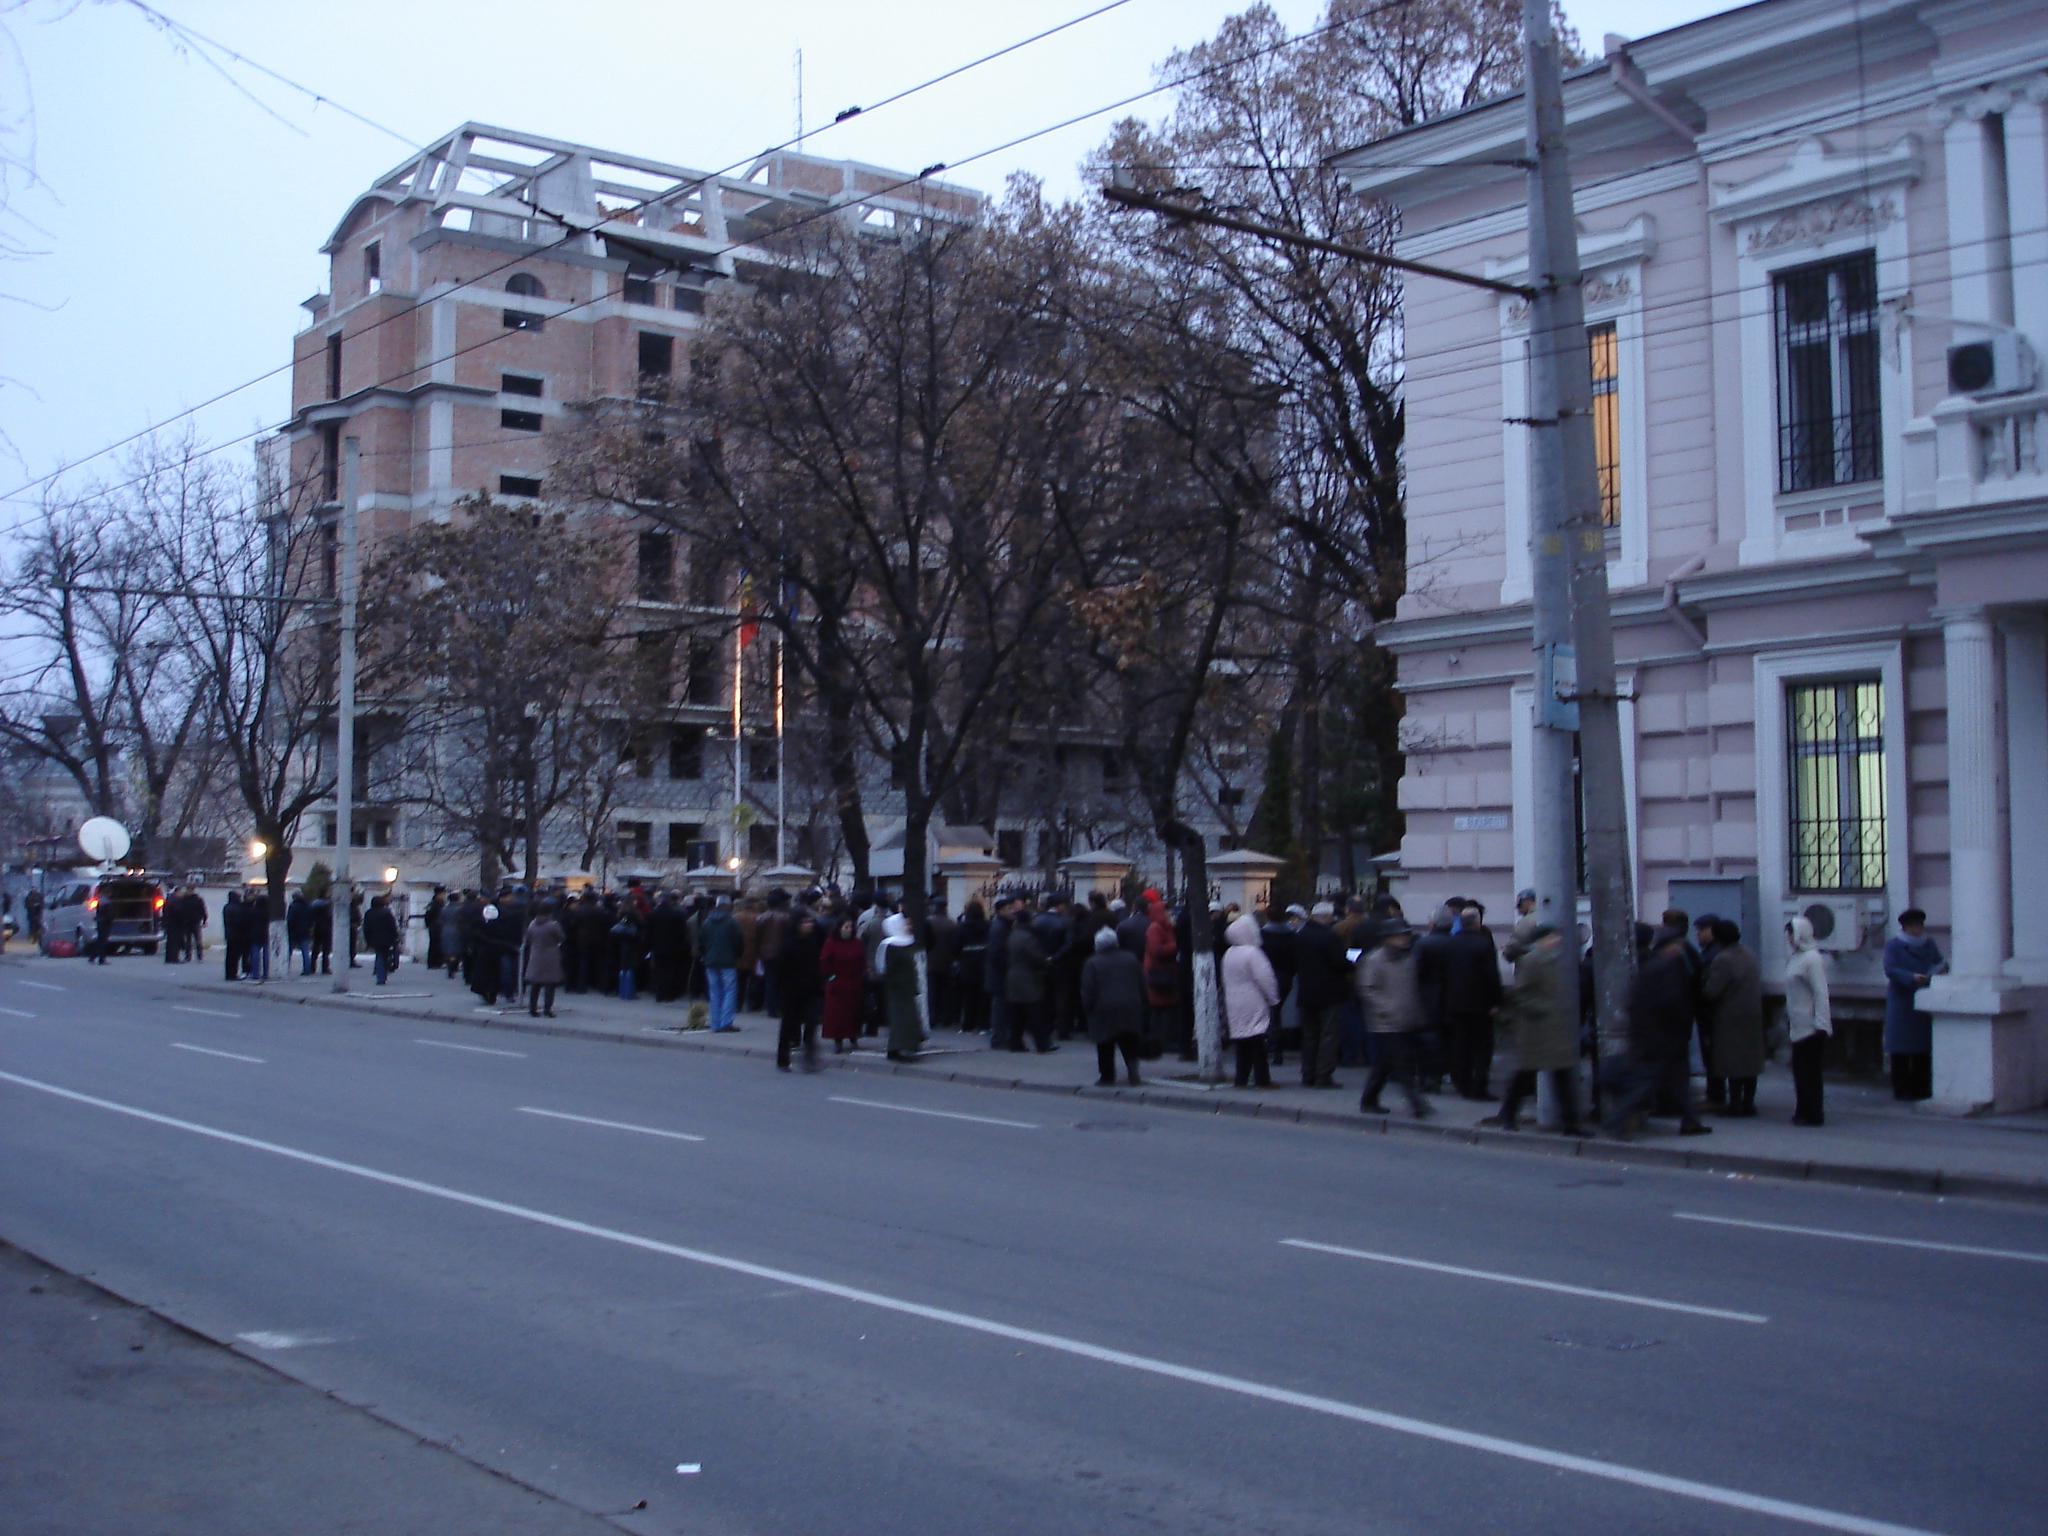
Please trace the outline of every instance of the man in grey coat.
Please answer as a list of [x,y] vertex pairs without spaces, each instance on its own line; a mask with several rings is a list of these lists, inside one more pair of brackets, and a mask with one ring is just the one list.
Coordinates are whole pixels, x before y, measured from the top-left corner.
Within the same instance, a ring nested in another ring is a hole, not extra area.
[[1425,1022],[1411,929],[1403,922],[1391,920],[1381,925],[1378,944],[1360,959],[1356,972],[1358,993],[1369,1030],[1381,1037],[1377,1063],[1370,1070],[1361,1099],[1362,1113],[1386,1113],[1378,1098],[1390,1076],[1400,1085],[1415,1119],[1429,1118],[1434,1112],[1417,1087],[1416,1039]]

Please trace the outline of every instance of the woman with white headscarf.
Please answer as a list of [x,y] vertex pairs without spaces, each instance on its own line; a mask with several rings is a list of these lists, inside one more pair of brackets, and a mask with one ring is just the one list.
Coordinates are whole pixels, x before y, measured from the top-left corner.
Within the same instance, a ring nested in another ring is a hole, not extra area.
[[1785,924],[1791,952],[1785,979],[1785,1012],[1791,1046],[1791,1061],[1795,1090],[1793,1125],[1816,1127],[1824,1125],[1822,1066],[1832,1024],[1825,961],[1816,947],[1812,923],[1802,915]]
[[917,948],[909,917],[899,912],[884,918],[876,965],[881,974],[888,1029],[887,1058],[895,1062],[914,1058],[922,1046],[924,1037],[918,1004]]

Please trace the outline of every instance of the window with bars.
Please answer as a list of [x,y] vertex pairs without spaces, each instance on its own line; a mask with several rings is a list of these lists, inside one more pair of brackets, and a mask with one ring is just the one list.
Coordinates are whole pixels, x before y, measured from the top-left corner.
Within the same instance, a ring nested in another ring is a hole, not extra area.
[[1621,497],[1619,353],[1616,323],[1609,321],[1587,327],[1591,366],[1592,406],[1602,526],[1618,529]]
[[1790,784],[1790,885],[1798,892],[1882,890],[1887,876],[1883,692],[1878,679],[1796,684],[1787,689]]
[[1877,284],[1874,252],[1868,252],[1778,273],[1774,279],[1780,492],[1791,492],[1876,479],[1881,475]]

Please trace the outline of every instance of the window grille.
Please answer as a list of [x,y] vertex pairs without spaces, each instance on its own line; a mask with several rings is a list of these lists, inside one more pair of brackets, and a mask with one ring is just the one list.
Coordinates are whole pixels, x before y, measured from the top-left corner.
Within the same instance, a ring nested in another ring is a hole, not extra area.
[[1874,252],[1867,252],[1778,274],[1774,282],[1780,492],[1791,492],[1876,479],[1881,475],[1877,288]]
[[1794,685],[1787,692],[1790,781],[1791,887],[1798,891],[1850,891],[1883,889],[1887,874],[1883,696],[1877,679]]
[[1616,324],[1611,321],[1588,326],[1592,389],[1592,406],[1602,526],[1618,528],[1620,507],[1620,413],[1618,342]]

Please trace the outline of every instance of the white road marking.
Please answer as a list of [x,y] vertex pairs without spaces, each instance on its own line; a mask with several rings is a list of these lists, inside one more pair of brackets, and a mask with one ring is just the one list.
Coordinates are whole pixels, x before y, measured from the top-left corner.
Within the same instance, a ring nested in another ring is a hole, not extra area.
[[35,1014],[15,1009],[0,1007],[0,1014],[23,1019],[33,1019],[37,1017]]
[[23,979],[17,984],[42,990],[63,991],[68,989],[60,985],[37,982]]
[[296,1348],[326,1345],[342,1342],[338,1337],[318,1334],[296,1334],[268,1331],[257,1331],[237,1334],[236,1338],[261,1349],[272,1350],[286,1350]]
[[1596,1288],[1585,1287],[1407,1258],[1302,1240],[1286,1239],[1281,1244],[1296,1248],[1451,1275],[1733,1321],[1764,1325],[1770,1320],[1764,1315],[1702,1306]]
[[238,1013],[181,1005],[170,1005],[170,1010],[192,1014],[231,1019],[239,1019],[244,1016]]
[[202,1054],[256,1064],[267,1064],[266,1060],[262,1058],[214,1049],[185,1043],[173,1042],[171,1047]]
[[521,1106],[519,1112],[572,1122],[691,1142],[702,1142],[706,1140],[704,1136],[678,1132],[532,1107]]
[[1799,1235],[2040,1263],[2048,1263],[2048,1253],[2000,1249],[1923,1240],[1918,1240],[1722,1217],[1688,1212],[1673,1212],[1676,1219]]
[[524,1059],[527,1053],[474,1046],[423,1038],[416,1038],[414,1043],[448,1049]]
[[0,1080],[69,1101],[473,1208],[855,1303],[1139,1372],[1562,1471],[1567,1471],[1854,1536],[1938,1536],[1931,1531],[1636,1468],[1238,1378],[908,1300],[600,1226],[153,1112],[0,1070]]
[[1043,1128],[1040,1124],[970,1114],[942,1111],[842,1096],[828,1096],[830,1101],[846,1104],[914,1114],[1016,1128],[1035,1129]]

